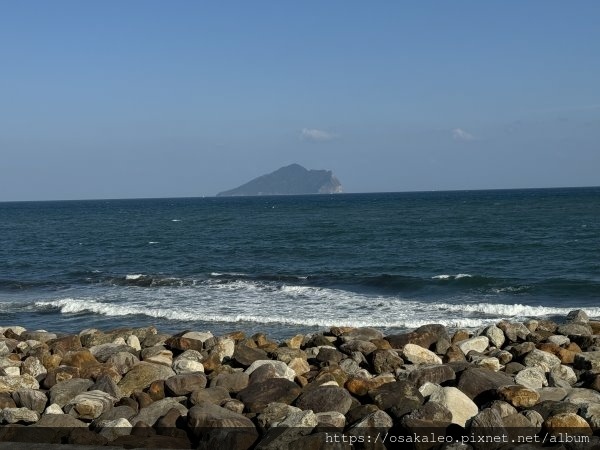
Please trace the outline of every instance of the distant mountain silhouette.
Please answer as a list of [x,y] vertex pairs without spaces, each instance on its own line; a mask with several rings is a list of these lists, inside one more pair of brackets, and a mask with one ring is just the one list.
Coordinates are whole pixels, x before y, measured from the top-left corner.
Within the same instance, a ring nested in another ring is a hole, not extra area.
[[291,165],[283,167],[269,174],[258,177],[234,189],[222,192],[216,196],[248,196],[273,195],[327,194],[342,193],[342,185],[331,171],[323,170],[308,170],[298,164],[291,164]]

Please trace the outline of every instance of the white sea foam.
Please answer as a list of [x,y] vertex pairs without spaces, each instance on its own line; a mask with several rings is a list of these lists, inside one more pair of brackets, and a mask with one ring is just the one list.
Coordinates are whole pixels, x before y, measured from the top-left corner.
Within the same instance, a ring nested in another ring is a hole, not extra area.
[[472,276],[471,274],[465,273],[459,273],[455,275],[448,274],[444,274],[433,276],[432,279],[441,279],[443,280],[452,279],[471,278]]
[[151,245],[153,244],[157,244],[160,242],[156,241],[150,241],[147,243]]
[[137,280],[143,277],[145,275],[141,274],[127,274],[125,278],[127,280]]
[[181,222],[181,220],[179,219],[173,219],[170,221],[175,222]]

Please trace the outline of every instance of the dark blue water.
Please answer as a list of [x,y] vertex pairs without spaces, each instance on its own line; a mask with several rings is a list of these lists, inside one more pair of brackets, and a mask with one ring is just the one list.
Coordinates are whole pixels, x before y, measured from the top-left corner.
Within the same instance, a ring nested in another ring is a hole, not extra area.
[[394,331],[433,322],[456,326],[479,326],[503,318],[554,317],[583,306],[593,316],[600,316],[600,188],[367,194],[239,198],[209,198],[0,203],[0,325],[18,324],[31,328],[73,331],[86,327],[111,328],[119,326],[154,324],[164,331],[206,328],[217,333],[236,329],[266,331],[277,337],[315,330],[330,325],[368,325]]

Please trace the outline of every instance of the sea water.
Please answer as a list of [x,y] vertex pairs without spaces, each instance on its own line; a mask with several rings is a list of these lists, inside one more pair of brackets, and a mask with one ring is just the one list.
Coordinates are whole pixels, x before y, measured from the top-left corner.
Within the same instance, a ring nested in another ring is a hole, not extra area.
[[600,188],[552,189],[355,194],[222,198],[201,198],[0,203],[0,326],[19,324],[28,328],[72,332],[91,327],[105,329],[127,326],[156,325],[161,331],[210,330],[217,334],[235,330],[263,331],[278,339],[335,325],[372,326],[389,333],[413,328],[428,323],[440,323],[452,327],[478,327],[504,319],[557,318],[576,308],[584,308],[591,316],[600,317]]

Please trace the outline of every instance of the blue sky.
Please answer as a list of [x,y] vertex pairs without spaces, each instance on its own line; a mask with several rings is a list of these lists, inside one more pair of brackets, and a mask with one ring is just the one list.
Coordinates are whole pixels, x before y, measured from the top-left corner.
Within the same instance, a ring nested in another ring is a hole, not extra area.
[[419,2],[287,1],[228,2],[166,1],[45,1],[19,2],[0,0],[0,200],[193,196],[212,195],[295,161],[309,168],[331,168],[349,192],[600,185],[600,3],[596,1]]

